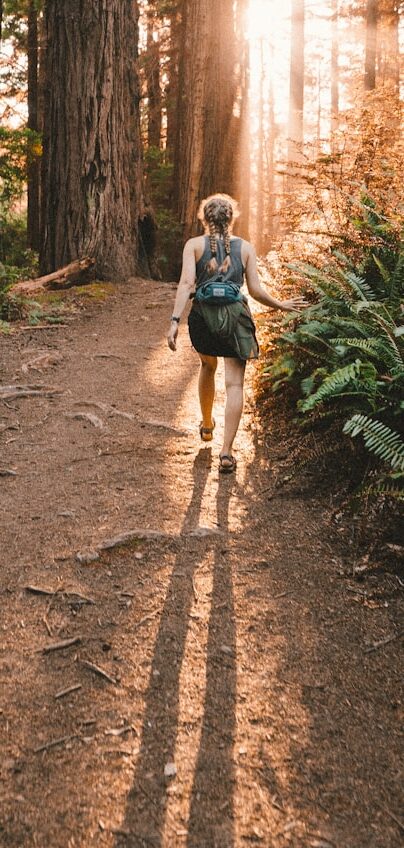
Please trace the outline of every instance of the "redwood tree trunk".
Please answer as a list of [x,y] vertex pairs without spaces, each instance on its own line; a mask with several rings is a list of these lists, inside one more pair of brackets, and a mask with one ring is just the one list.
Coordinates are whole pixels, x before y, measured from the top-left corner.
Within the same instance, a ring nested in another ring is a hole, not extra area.
[[47,41],[47,89],[45,109],[43,176],[44,193],[41,273],[49,272],[83,255],[96,258],[96,274],[102,278],[116,279],[125,278],[136,271],[138,220],[142,205],[140,135],[138,110],[139,98],[136,69],[137,47],[137,3],[132,0],[70,0],[48,0],[45,9]]
[[237,96],[238,77],[236,71],[238,57],[233,0],[224,0],[219,4],[213,0],[207,0],[203,4],[185,0],[183,6],[181,54],[179,75],[178,124],[178,142],[176,154],[174,184],[176,188],[176,204],[185,239],[197,231],[196,212],[201,199],[208,194],[219,191],[230,193],[237,192],[236,176],[238,169],[240,133],[240,118],[234,115],[234,107]]
[[338,0],[331,0],[331,89],[331,142],[333,146],[333,134],[338,129],[339,121],[339,52],[338,29]]
[[288,134],[289,138],[288,149],[288,161],[298,161],[301,157],[301,149],[303,142],[304,81],[304,38],[305,16],[305,0],[292,0],[291,23],[291,47],[290,70],[289,111]]
[[148,119],[148,146],[159,148],[161,139],[162,109],[162,101],[160,83],[160,56],[158,34],[156,27],[156,15],[154,5],[149,3],[147,14],[147,43],[146,66],[146,78],[148,105],[147,113]]
[[264,235],[265,223],[265,182],[264,178],[265,166],[264,158],[265,154],[264,125],[264,68],[263,45],[263,41],[261,38],[260,45],[260,77],[258,111],[258,148],[257,155],[258,159],[257,164],[257,199],[256,242],[256,248],[258,253],[264,252],[264,243],[265,239]]
[[183,3],[178,0],[172,0],[169,18],[170,18],[169,52],[170,58],[167,71],[168,80],[165,91],[165,102],[167,121],[167,134],[166,145],[167,151],[170,161],[174,160],[177,137],[178,78],[179,70],[179,58],[180,54],[182,7]]
[[366,11],[366,38],[365,61],[365,72],[364,85],[366,92],[375,89],[376,85],[376,60],[377,38],[378,0],[367,0]]
[[[38,14],[36,0],[30,0],[28,7],[28,33],[27,46],[28,68],[28,128],[38,132],[39,128],[38,111]],[[40,165],[38,157],[30,155],[28,163],[28,180],[27,239],[29,247],[38,251],[40,244],[40,206],[39,202],[40,180]]]

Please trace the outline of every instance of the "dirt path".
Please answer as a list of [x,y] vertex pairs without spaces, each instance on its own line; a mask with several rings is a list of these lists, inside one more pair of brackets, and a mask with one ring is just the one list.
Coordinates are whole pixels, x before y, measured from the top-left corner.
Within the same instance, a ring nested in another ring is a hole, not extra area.
[[[197,359],[181,327],[181,356],[166,349],[164,334],[173,291],[167,285],[136,280],[121,287],[107,303],[86,309],[68,328],[52,328],[0,339],[1,384],[38,384],[60,390],[58,394],[0,401],[1,468],[15,471],[15,476],[0,477],[1,536],[0,771],[0,845],[15,848],[148,848],[239,848],[254,844],[276,848],[397,848],[404,826],[400,811],[400,669],[398,640],[378,644],[400,633],[397,584],[391,576],[391,592],[379,599],[345,577],[350,565],[342,560],[328,522],[328,506],[319,493],[301,493],[295,485],[274,494],[274,482],[282,472],[286,449],[273,434],[265,441],[254,420],[251,395],[237,447],[238,475],[222,479],[216,471],[223,391],[220,374],[216,417],[218,434],[213,447],[198,444],[196,393]],[[81,642],[45,654],[42,648],[75,636]],[[105,546],[121,534],[129,535],[127,545]],[[85,663],[91,663],[110,675],[108,681]],[[27,586],[45,589],[49,594],[29,592]]]

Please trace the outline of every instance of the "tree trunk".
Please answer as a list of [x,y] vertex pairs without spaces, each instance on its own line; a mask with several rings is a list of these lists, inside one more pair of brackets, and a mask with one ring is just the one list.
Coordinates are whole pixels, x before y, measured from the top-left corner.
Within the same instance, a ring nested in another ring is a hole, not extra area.
[[[28,69],[28,128],[36,132],[39,130],[38,111],[38,14],[36,0],[30,0],[28,7],[28,28],[27,47]],[[27,238],[28,246],[38,252],[40,244],[40,204],[39,200],[40,180],[40,163],[39,158],[30,152],[28,159],[28,172],[27,176],[28,190],[27,231]]]
[[173,1],[170,15],[169,60],[167,72],[168,80],[165,92],[165,102],[167,121],[167,130],[166,147],[168,155],[170,161],[174,161],[175,155],[175,149],[177,141],[177,118],[178,96],[179,57],[180,53],[182,7],[183,3]]
[[175,166],[176,206],[186,239],[197,232],[196,212],[203,197],[217,191],[235,193],[239,159],[240,119],[234,112],[237,95],[238,79],[236,75],[236,67],[238,59],[233,0],[224,0],[219,4],[213,0],[208,0],[203,4],[195,3],[190,0],[184,0],[182,30],[178,109],[178,144]]
[[272,79],[270,79],[269,88],[269,103],[268,128],[269,138],[267,190],[268,194],[267,215],[267,222],[268,242],[266,246],[267,251],[272,248],[276,229],[275,224],[275,214],[276,210],[275,201],[275,143],[276,133],[275,110],[275,103]]
[[250,96],[249,92],[250,84],[250,69],[249,46],[248,40],[246,38],[243,43],[241,66],[240,97],[240,122],[241,128],[239,166],[237,178],[238,187],[238,192],[240,200],[240,216],[237,220],[236,225],[236,232],[245,239],[249,241],[250,215],[251,173],[251,163],[250,159],[251,145],[250,118]]
[[380,48],[381,60],[378,66],[378,73],[382,83],[393,84],[398,95],[400,82],[400,57],[399,34],[399,4],[400,0],[383,0],[379,7],[379,18]]
[[288,134],[288,158],[289,162],[301,160],[303,140],[304,89],[304,38],[305,16],[305,0],[291,0],[292,4],[291,15],[291,47],[290,70],[289,109]]
[[142,209],[142,185],[138,82],[136,73],[138,12],[136,0],[87,0],[84,4],[79,0],[48,0],[45,8],[47,41],[47,87],[45,113],[43,171],[44,196],[41,271],[47,273],[84,255],[94,256],[96,263],[96,273],[99,278],[120,279],[135,273],[137,261],[138,219]]
[[147,43],[146,66],[146,80],[148,104],[147,112],[148,124],[148,147],[160,148],[162,117],[162,101],[160,83],[160,55],[158,35],[158,31],[156,28],[156,17],[154,5],[149,3],[147,14]]
[[339,52],[338,29],[338,17],[339,13],[338,6],[338,0],[331,0],[331,146],[333,149],[334,143],[333,137],[338,128],[339,122]]
[[262,253],[264,245],[264,234],[265,218],[264,211],[265,207],[264,196],[265,192],[264,187],[264,157],[265,153],[264,144],[264,68],[263,45],[263,40],[261,37],[260,44],[260,79],[259,92],[258,115],[258,147],[257,180],[257,209],[256,232],[256,248],[258,253]]
[[364,86],[366,91],[374,90],[376,86],[376,60],[377,38],[378,1],[379,0],[367,0],[366,11],[366,37],[365,60],[365,69]]

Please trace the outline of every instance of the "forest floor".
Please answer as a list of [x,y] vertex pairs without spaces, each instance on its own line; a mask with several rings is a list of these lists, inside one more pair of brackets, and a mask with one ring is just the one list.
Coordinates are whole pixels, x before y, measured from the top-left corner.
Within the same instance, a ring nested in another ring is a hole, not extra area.
[[[403,833],[400,772],[402,707],[399,609],[401,582],[392,571],[369,570],[361,582],[355,579],[353,557],[331,515],[330,499],[322,488],[298,479],[288,480],[290,449],[286,426],[263,431],[255,413],[251,386],[254,366],[250,366],[247,406],[237,444],[237,474],[218,476],[218,454],[223,423],[223,374],[219,368],[214,443],[199,443],[196,387],[198,364],[183,321],[177,354],[167,350],[165,335],[173,297],[173,286],[135,279],[110,290],[105,302],[88,301],[61,326],[23,328],[0,338],[1,539],[0,702],[0,845],[9,848],[149,848],[241,848],[256,845],[268,848],[397,848]],[[5,385],[36,386],[35,393],[11,397]],[[77,640],[62,648],[59,641]]]

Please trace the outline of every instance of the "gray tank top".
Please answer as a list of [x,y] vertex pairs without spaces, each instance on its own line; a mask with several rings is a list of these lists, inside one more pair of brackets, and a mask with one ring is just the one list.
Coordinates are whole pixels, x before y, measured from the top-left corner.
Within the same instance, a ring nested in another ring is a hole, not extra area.
[[[211,280],[223,282],[232,282],[241,287],[244,281],[244,267],[242,263],[241,254],[242,238],[237,238],[231,239],[230,244],[230,254],[231,264],[227,272],[223,274],[217,272],[213,275],[206,270],[206,265],[212,257],[209,240],[209,236],[205,236],[205,245],[203,254],[196,264],[196,288]],[[217,249],[217,258],[218,267],[220,267],[225,258],[225,249],[224,242],[220,239],[216,239]]]

